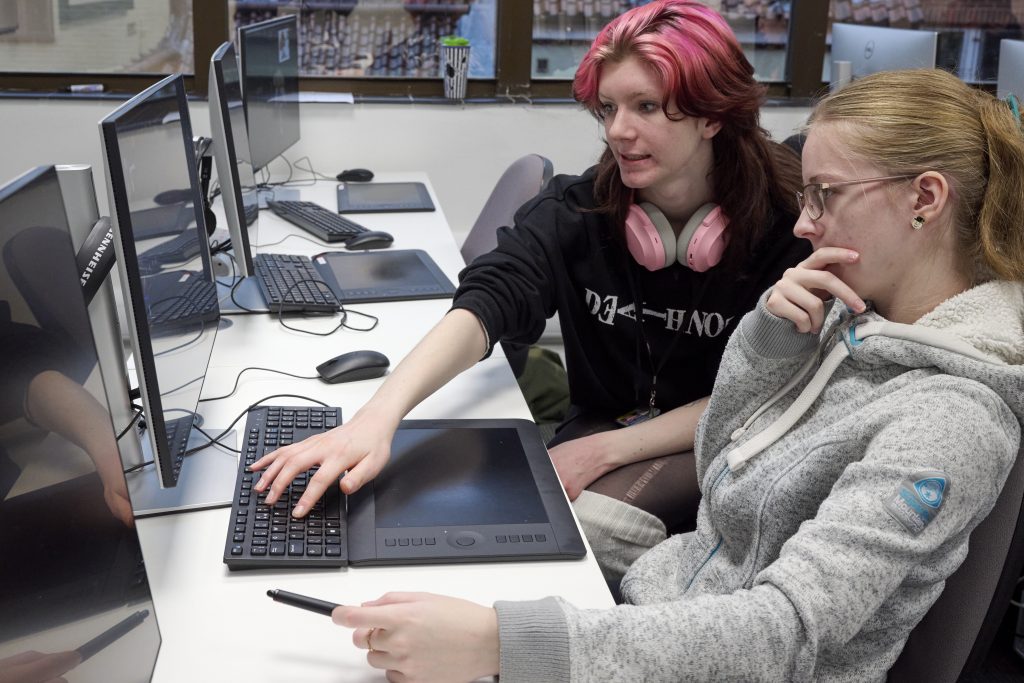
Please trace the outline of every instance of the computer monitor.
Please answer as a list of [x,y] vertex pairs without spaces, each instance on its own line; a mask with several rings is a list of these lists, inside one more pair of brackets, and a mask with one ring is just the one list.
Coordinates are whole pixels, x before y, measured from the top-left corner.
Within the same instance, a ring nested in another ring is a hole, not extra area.
[[[12,668],[16,657],[52,667],[47,678],[81,681],[141,681],[152,675],[161,640],[102,381],[56,170],[52,166],[35,169],[0,188],[0,398],[0,549],[0,679],[22,680]],[[78,650],[78,657],[57,654]]]
[[209,112],[213,139],[212,145],[224,210],[234,254],[241,276],[248,277],[254,273],[250,235],[256,242],[258,231],[258,195],[245,117],[240,75],[234,46],[226,41],[213,54],[210,66]]
[[289,15],[238,28],[238,33],[243,93],[254,172],[260,170],[296,143],[300,136],[298,85],[298,58],[297,15]]
[[1012,93],[1024,101],[1024,40],[1003,39],[1000,43],[1000,49],[997,82],[997,97],[1004,98]]
[[[935,67],[938,36],[937,32],[839,23],[832,23],[831,66],[838,62],[850,62],[852,78],[859,78],[875,72],[888,70]],[[837,75],[833,73],[830,80],[834,81]]]
[[[194,159],[191,128],[182,75],[167,77],[130,100],[100,122],[117,254],[141,393],[146,415],[148,441],[156,464],[161,489],[177,486],[196,420],[196,410],[219,322],[219,310]],[[159,203],[180,203],[182,213],[189,212],[190,221],[179,228],[179,234],[158,239],[135,231],[135,216]],[[196,243],[196,254],[182,253],[167,259],[166,244]],[[173,504],[171,508],[222,505],[230,502],[231,484],[209,504]],[[207,481],[211,476],[191,472],[190,481]],[[219,453],[219,458],[194,458],[198,462],[229,460]],[[233,482],[234,462],[225,474]],[[160,259],[149,258],[154,251],[160,255]]]

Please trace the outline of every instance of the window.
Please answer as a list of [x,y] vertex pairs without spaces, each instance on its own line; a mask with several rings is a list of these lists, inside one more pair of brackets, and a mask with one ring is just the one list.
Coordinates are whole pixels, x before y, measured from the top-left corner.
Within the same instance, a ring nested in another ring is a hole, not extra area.
[[192,0],[4,0],[0,0],[0,61],[4,71],[80,73],[92,74],[131,73],[149,74],[190,73],[194,72],[194,54],[192,26]]
[[[535,79],[572,79],[577,66],[599,31],[618,15],[634,7],[647,4],[651,0],[533,0],[532,75]],[[705,3],[722,13],[739,39],[748,58],[755,67],[756,78],[763,81],[780,82],[785,81],[786,52],[789,29],[790,2],[773,1],[712,0]]]
[[439,46],[441,36],[458,35],[470,39],[470,78],[494,78],[494,60],[496,0],[460,0],[441,2],[430,0],[270,0],[234,0],[231,29],[233,34],[238,27],[286,14],[299,14],[300,74],[309,77],[435,79],[439,77]]
[[[221,42],[234,36],[237,27],[287,13],[299,16],[300,87],[312,90],[352,91],[358,96],[441,98],[439,40],[447,34],[468,38],[471,42],[469,97],[507,100],[570,99],[571,81],[580,59],[598,32],[615,17],[647,0],[201,0],[0,0],[0,89],[51,91],[75,83],[100,83],[124,93],[137,92],[165,73],[184,72],[191,91],[205,93],[208,58]],[[956,72],[963,80],[990,88],[997,75],[1000,39],[1022,37],[1023,0],[796,0],[702,0],[725,16],[771,97],[815,97],[830,79],[832,22],[937,31],[939,66]]]
[[[1014,10],[1022,10],[1021,3],[1003,0],[830,0],[829,28],[833,21],[837,22],[898,28],[931,30],[938,32],[937,66],[955,73],[967,83],[994,83],[997,75],[1000,41],[1005,38],[1022,38],[1021,17]],[[831,60],[827,52],[823,80],[830,80]]]

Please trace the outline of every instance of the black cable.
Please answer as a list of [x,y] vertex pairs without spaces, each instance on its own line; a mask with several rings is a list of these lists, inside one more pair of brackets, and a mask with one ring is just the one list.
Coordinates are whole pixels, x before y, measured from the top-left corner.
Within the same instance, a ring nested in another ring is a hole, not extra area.
[[[311,158],[308,155],[295,160],[294,167],[302,171],[308,171],[314,180],[314,184],[318,180],[336,181],[336,178],[319,173],[313,168]],[[303,160],[307,160],[308,164],[307,168],[302,168],[298,163]]]
[[194,383],[200,381],[204,379],[204,375],[201,375],[171,390],[167,391],[162,391],[160,396],[169,396]]
[[372,319],[372,324],[366,328],[360,328],[349,325],[345,322],[342,323],[342,326],[349,330],[361,332],[369,332],[376,328],[379,323],[380,319],[376,316],[352,309],[343,309],[346,313],[350,313],[367,318]]
[[141,416],[142,416],[143,412],[141,409],[137,409],[129,423],[118,435],[117,433],[116,440],[118,441],[125,436],[138,421]]
[[284,393],[285,394],[276,394],[265,397],[251,404],[245,409],[219,434],[215,437],[211,439],[210,443],[203,446],[187,450],[183,455],[189,455],[200,450],[212,444],[222,445],[219,440],[228,434],[239,420],[247,414],[249,410],[259,406],[259,404],[271,399],[285,397],[297,398],[315,403],[329,409],[333,407],[316,399],[300,395]]
[[222,443],[216,438],[212,436],[207,432],[197,425],[193,424],[191,428],[197,431],[209,440],[209,443],[186,452],[185,455],[187,455],[210,446],[213,445],[221,447],[231,452],[240,454],[242,450],[234,448]]
[[298,234],[291,234],[276,242],[258,245],[253,245],[253,250],[276,246],[292,238],[302,239],[312,243],[320,247],[328,247],[332,246],[331,244],[320,240],[316,240],[307,236]]
[[[266,314],[272,312],[269,310],[260,310],[247,308],[238,302],[235,297],[235,292],[244,280],[244,278],[239,277],[231,287],[229,294],[232,303],[246,314]],[[232,278],[235,279],[235,272],[233,267],[232,272]]]
[[258,367],[247,367],[240,371],[236,377],[232,388],[230,392],[221,396],[207,398],[203,398],[198,402],[207,402],[221,400],[229,397],[233,395],[237,389],[241,377],[246,371],[253,370],[260,370],[279,374],[301,379],[318,379],[320,376],[302,376],[270,368]]
[[154,465],[154,461],[150,460],[136,465],[124,470],[123,470],[125,474],[129,474],[140,470],[150,465]]
[[284,307],[283,303],[288,301],[289,296],[296,287],[303,284],[312,283],[317,286],[318,290],[322,291],[321,287],[327,288],[329,293],[331,290],[325,281],[309,278],[303,278],[296,281],[289,286],[282,297],[282,304],[278,310],[278,322],[286,329],[314,336],[318,336],[325,337],[333,334],[345,326],[347,315],[346,310],[342,306],[340,311],[341,317],[341,321],[334,328],[327,332],[320,332],[305,330],[287,325],[284,321],[283,317],[284,313]]

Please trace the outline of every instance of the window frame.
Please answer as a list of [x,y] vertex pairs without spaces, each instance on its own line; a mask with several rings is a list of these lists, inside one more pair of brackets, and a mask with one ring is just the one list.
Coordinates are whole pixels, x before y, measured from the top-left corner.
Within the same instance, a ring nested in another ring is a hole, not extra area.
[[[514,46],[532,45],[533,3],[520,0],[497,0],[496,15],[495,77],[490,79],[470,79],[466,95],[469,101],[498,102],[569,101],[572,97],[570,80],[531,79],[532,53]],[[766,82],[768,99],[791,105],[800,104],[822,94],[825,85],[821,81],[828,17],[828,3],[820,0],[792,0],[787,59],[787,82]],[[135,94],[163,78],[166,74],[122,74],[23,72],[0,72],[0,90],[20,96],[67,91],[70,85],[84,82],[102,84],[105,93]],[[443,82],[439,79],[299,77],[300,89],[331,92],[351,92],[360,101],[386,99],[415,102],[443,101]],[[193,0],[194,62],[197,73],[186,76],[185,83],[190,95],[206,96],[208,87],[208,63],[214,51],[230,34],[229,0]]]

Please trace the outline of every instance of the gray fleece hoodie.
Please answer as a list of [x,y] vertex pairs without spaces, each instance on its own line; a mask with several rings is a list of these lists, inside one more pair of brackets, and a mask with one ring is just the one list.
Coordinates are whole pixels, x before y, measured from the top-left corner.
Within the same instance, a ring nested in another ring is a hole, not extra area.
[[1018,452],[1024,415],[1024,284],[992,281],[950,298],[913,325],[892,324],[871,312],[853,318],[836,304],[822,335],[798,334],[791,323],[767,313],[763,302],[744,318],[725,351],[710,404],[697,430],[697,465],[703,496],[695,532],[671,537],[642,556],[629,570],[621,586],[629,604],[605,610],[579,610],[560,599],[498,603],[502,683],[525,681],[858,681],[883,680],[910,633],[941,593],[946,580],[967,554],[969,533],[990,511]]

